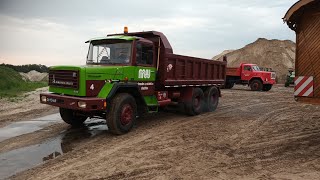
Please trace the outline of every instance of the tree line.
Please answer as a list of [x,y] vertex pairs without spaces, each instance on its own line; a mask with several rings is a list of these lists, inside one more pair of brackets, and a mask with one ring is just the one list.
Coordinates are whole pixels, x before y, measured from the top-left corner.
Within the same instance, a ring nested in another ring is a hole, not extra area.
[[33,70],[37,71],[41,73],[46,72],[48,72],[48,67],[44,65],[38,64],[33,64],[21,65],[17,65],[5,64],[4,63],[0,64],[0,66],[2,66],[7,67],[13,69],[18,72],[28,73],[29,72]]

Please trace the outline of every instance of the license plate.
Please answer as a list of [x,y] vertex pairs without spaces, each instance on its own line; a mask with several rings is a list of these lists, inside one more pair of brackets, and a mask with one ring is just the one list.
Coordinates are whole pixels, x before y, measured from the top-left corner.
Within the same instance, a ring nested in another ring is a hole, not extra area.
[[47,102],[56,103],[57,101],[57,99],[53,98],[47,98]]

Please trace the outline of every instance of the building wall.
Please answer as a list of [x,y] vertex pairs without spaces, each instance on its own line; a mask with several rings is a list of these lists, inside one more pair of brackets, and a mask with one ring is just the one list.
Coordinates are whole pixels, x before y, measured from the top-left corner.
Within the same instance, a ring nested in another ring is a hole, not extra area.
[[314,76],[314,97],[320,97],[320,8],[313,8],[304,10],[303,14],[299,20],[297,24],[296,39],[297,44],[296,55],[296,76]]

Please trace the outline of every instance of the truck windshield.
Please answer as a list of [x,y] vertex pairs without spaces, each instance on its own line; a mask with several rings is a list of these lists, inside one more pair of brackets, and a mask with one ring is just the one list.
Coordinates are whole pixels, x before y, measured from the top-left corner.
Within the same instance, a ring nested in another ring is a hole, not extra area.
[[87,64],[127,64],[130,62],[131,56],[131,42],[111,43],[97,43],[91,42],[93,43],[90,43],[89,49],[87,57]]
[[259,67],[255,65],[256,66],[252,66],[253,71],[260,71],[260,68]]

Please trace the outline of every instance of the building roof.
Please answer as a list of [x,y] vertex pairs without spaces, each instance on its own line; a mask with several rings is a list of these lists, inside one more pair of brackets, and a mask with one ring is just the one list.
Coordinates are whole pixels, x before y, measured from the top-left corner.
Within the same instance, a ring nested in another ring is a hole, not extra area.
[[302,7],[314,1],[317,1],[315,0],[300,0],[297,2],[288,9],[290,10],[288,10],[283,18],[284,22],[285,21],[291,20],[290,19],[294,13],[300,9]]
[[290,29],[295,30],[296,28],[296,22],[299,17],[300,17],[301,13],[302,12],[304,8],[314,5],[317,2],[319,2],[319,0],[299,0],[299,1],[292,5],[286,13],[284,17],[282,18],[284,22],[286,22]]

